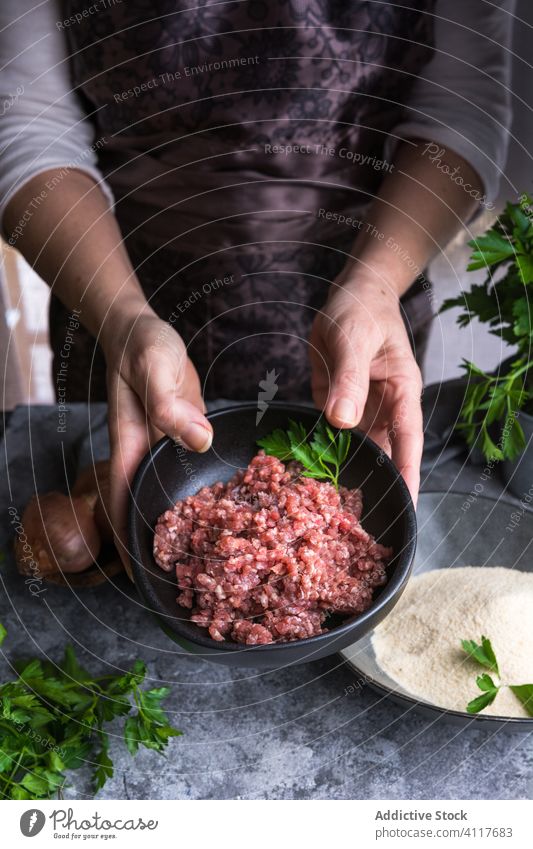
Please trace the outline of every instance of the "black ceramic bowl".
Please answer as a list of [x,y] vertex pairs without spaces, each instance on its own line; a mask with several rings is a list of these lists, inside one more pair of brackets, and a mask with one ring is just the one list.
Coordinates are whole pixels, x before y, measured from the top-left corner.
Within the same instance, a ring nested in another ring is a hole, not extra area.
[[409,578],[416,545],[416,521],[414,509],[407,487],[393,464],[372,441],[357,431],[353,431],[350,452],[341,474],[341,483],[349,488],[362,488],[364,505],[362,525],[382,543],[393,547],[394,556],[388,568],[389,580],[376,594],[372,606],[363,614],[327,624],[329,630],[318,636],[297,641],[257,646],[246,646],[232,641],[216,642],[209,637],[207,631],[190,622],[190,611],[176,605],[177,585],[172,573],[165,573],[155,563],[152,552],[155,523],[160,515],[177,501],[219,480],[227,480],[240,468],[245,468],[257,450],[256,440],[278,427],[286,428],[289,418],[301,421],[310,433],[321,416],[315,409],[272,402],[257,426],[257,405],[247,404],[216,411],[208,416],[214,427],[213,445],[209,451],[201,455],[185,451],[168,438],[162,440],[144,457],[133,482],[129,521],[129,542],[135,583],[147,607],[157,618],[162,629],[183,648],[206,659],[231,665],[266,668],[311,661],[337,652],[362,637],[376,626],[396,604]]

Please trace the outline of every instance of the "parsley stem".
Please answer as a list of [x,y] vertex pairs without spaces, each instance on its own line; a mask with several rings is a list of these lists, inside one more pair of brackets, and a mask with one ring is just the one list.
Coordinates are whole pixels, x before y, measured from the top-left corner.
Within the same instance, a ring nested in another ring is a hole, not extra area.
[[5,785],[4,786],[4,790],[7,790],[14,782],[14,778],[21,765],[21,762],[24,756],[27,751],[26,747],[23,746],[20,752],[15,765]]

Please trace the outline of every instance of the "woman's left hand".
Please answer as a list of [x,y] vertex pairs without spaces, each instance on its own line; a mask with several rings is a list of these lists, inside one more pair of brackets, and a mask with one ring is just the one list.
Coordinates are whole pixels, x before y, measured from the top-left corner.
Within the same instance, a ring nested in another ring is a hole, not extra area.
[[377,277],[364,273],[345,282],[341,278],[333,283],[327,302],[315,319],[310,338],[313,398],[317,406],[324,411],[331,424],[338,428],[359,426],[393,459],[406,482],[416,505],[420,479],[420,466],[423,444],[423,425],[421,405],[422,378],[412,351],[401,313],[399,299],[394,290]]

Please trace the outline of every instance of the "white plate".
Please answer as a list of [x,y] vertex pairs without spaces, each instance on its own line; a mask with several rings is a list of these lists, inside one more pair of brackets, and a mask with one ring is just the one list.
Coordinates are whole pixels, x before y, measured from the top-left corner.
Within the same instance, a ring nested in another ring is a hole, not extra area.
[[[500,566],[533,572],[533,512],[508,501],[456,493],[434,492],[420,494],[417,510],[418,538],[413,575],[441,568],[468,566],[473,565],[483,567]],[[526,731],[533,731],[533,718],[500,717],[482,714],[472,715],[465,712],[447,710],[412,696],[381,670],[377,663],[370,634],[341,652],[362,685],[367,684],[380,693],[407,707],[429,715],[440,714],[460,724],[472,724],[495,728],[504,725]]]

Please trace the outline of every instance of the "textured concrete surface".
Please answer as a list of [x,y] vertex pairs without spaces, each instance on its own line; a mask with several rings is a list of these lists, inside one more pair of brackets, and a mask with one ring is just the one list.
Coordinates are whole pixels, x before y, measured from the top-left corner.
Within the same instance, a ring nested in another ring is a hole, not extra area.
[[[154,685],[165,683],[173,688],[168,704],[173,723],[183,730],[184,736],[173,741],[166,759],[144,750],[132,761],[118,738],[112,742],[116,773],[100,794],[102,798],[164,799],[199,798],[471,799],[533,797],[533,749],[530,736],[503,731],[495,733],[459,729],[444,720],[430,721],[377,696],[370,689],[350,687],[354,676],[339,657],[267,673],[230,669],[180,655],[142,607],[126,577],[102,588],[81,591],[50,587],[38,597],[32,597],[13,567],[8,509],[12,503],[21,511],[34,490],[65,488],[66,475],[74,475],[78,462],[87,463],[92,445],[97,456],[105,452],[104,409],[96,406],[89,411],[93,437],[87,438],[87,409],[73,407],[68,415],[66,433],[57,433],[57,410],[44,408],[18,409],[8,429],[1,458],[0,493],[1,549],[7,553],[0,572],[0,617],[10,632],[0,664],[3,681],[9,674],[8,658],[30,652],[58,658],[67,639],[73,642],[91,670],[124,669],[138,655],[147,662]],[[453,459],[432,471],[426,466],[425,485],[427,489],[453,488],[467,493],[479,477],[480,470],[462,468],[463,458]],[[67,796],[77,798],[92,796],[87,771],[74,772]],[[497,479],[486,484],[486,495],[499,490]]]

